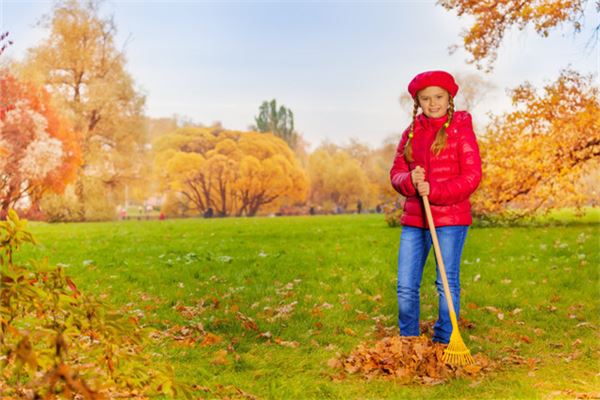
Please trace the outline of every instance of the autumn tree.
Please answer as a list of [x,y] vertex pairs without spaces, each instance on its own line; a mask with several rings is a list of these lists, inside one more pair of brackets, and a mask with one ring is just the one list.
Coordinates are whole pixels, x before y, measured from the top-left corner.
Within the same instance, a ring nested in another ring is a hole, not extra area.
[[294,119],[293,112],[289,109],[282,105],[278,107],[275,98],[270,101],[264,101],[259,108],[259,115],[255,119],[256,125],[251,129],[263,132],[269,132],[281,138],[288,143],[291,148],[294,149],[298,140],[298,135],[294,129]]
[[479,214],[498,213],[513,207],[515,214],[526,215],[535,211],[567,206],[581,206],[589,200],[578,186],[583,174],[590,174],[589,166],[597,168],[600,154],[600,107],[599,88],[593,84],[593,76],[584,76],[572,70],[563,70],[556,81],[544,87],[542,93],[527,82],[511,91],[514,110],[497,117],[490,123],[485,134],[481,139],[484,179],[474,198],[474,210]]
[[332,205],[345,209],[354,204],[359,200],[363,201],[369,196],[369,182],[365,170],[361,167],[360,162],[345,150],[330,143],[325,143],[315,150],[309,157],[308,170],[311,184],[310,203],[328,207]]
[[67,121],[56,113],[50,102],[50,97],[44,90],[18,80],[4,68],[0,73],[0,146],[4,153],[0,160],[0,215],[4,217],[10,208],[15,208],[20,201],[25,202],[20,206],[36,209],[43,194],[49,191],[57,193],[62,192],[67,184],[74,180],[80,161],[79,137],[70,127]]
[[[553,29],[567,22],[572,24],[575,32],[579,32],[582,26],[580,21],[583,19],[586,0],[491,0],[487,1],[467,0],[438,0],[438,4],[449,10],[455,10],[459,16],[468,15],[474,17],[475,21],[469,30],[462,33],[464,48],[472,55],[468,62],[474,64],[481,69],[491,70],[497,57],[497,52],[507,30],[513,26],[517,26],[519,30],[524,30],[527,26],[532,25],[537,33],[546,38]],[[600,12],[600,2],[596,1],[596,9]],[[600,24],[596,28],[596,32],[600,28]]]
[[390,202],[397,197],[397,192],[393,189],[389,183],[389,167],[395,153],[397,142],[393,145],[384,143],[378,148],[373,149],[369,146],[360,142],[355,139],[351,139],[348,145],[340,147],[345,151],[353,158],[357,160],[366,177],[366,194],[361,200],[365,208],[374,208],[375,206]]
[[281,204],[291,204],[305,200],[308,187],[306,176],[288,145],[282,140],[270,134],[224,130],[219,126],[202,128],[198,127],[181,128],[159,138],[153,143],[156,154],[155,173],[172,200],[178,199],[180,208],[193,210],[202,214],[210,208],[219,216],[240,215],[254,216],[260,211],[276,210]]
[[145,173],[140,158],[143,153],[143,115],[144,97],[136,91],[133,80],[126,70],[124,54],[115,47],[114,40],[116,29],[112,19],[99,17],[99,1],[79,2],[75,0],[64,0],[57,3],[52,14],[45,20],[46,26],[50,31],[49,36],[38,46],[29,50],[27,58],[20,69],[23,76],[43,84],[52,95],[60,108],[66,110],[75,130],[82,133],[83,164],[77,178],[76,194],[83,207],[80,211],[80,218],[95,218],[99,215],[110,215],[114,213],[114,204],[119,198],[124,186]]

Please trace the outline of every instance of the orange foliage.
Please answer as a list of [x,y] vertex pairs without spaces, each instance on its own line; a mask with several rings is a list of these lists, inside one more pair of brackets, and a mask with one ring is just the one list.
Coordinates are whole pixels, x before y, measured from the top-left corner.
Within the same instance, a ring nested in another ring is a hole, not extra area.
[[[0,189],[3,212],[26,196],[34,207],[44,192],[50,190],[58,193],[64,190],[66,184],[73,180],[81,161],[79,137],[70,127],[66,120],[57,113],[51,104],[50,97],[46,91],[31,84],[19,81],[6,70],[0,70],[0,139],[5,156],[0,169]],[[43,148],[48,143],[53,143],[60,154],[59,159],[49,164],[50,153],[44,153]],[[38,163],[38,171],[33,171],[32,162]],[[43,163],[49,163],[44,170]],[[29,169],[24,166],[28,161]],[[41,157],[37,162],[34,157]]]
[[33,85],[29,85],[29,93],[33,95],[30,98],[33,109],[39,112],[45,117],[48,124],[48,132],[50,136],[56,138],[62,143],[63,149],[63,162],[59,167],[49,173],[42,183],[41,187],[45,190],[48,189],[56,193],[63,192],[67,184],[74,181],[77,175],[78,169],[82,163],[81,136],[79,132],[74,131],[68,119],[59,114],[51,105],[51,98],[48,92],[42,88],[35,89]]
[[392,336],[386,337],[375,343],[370,347],[366,344],[361,344],[356,347],[349,356],[330,360],[328,364],[335,368],[342,368],[346,373],[363,375],[367,379],[378,377],[391,378],[405,383],[412,382],[431,385],[441,383],[455,377],[466,377],[477,378],[484,372],[488,372],[498,367],[496,363],[481,354],[475,354],[476,364],[461,367],[449,366],[442,361],[445,345],[433,342],[425,336],[415,337],[408,337]]
[[499,213],[510,207],[521,215],[530,214],[535,211],[567,206],[580,206],[589,201],[578,185],[585,167],[593,164],[597,169],[600,152],[600,111],[599,88],[593,84],[593,78],[570,70],[564,70],[556,81],[546,86],[541,94],[529,84],[521,85],[512,91],[512,98],[515,110],[498,117],[488,126],[485,135],[480,141],[482,153],[484,175],[481,186],[474,196],[474,211],[479,214]]
[[529,24],[533,25],[537,33],[544,37],[549,35],[550,30],[568,21],[573,23],[575,31],[579,31],[581,27],[580,21],[583,16],[583,8],[584,0],[494,0],[490,1],[468,0],[439,0],[438,4],[449,10],[455,10],[459,16],[467,14],[474,17],[475,21],[469,30],[463,33],[464,46],[473,58],[467,62],[476,64],[478,68],[483,68],[482,63],[485,59],[488,59],[487,71],[492,69],[492,63],[497,59],[497,51],[507,30],[515,24],[521,31]]

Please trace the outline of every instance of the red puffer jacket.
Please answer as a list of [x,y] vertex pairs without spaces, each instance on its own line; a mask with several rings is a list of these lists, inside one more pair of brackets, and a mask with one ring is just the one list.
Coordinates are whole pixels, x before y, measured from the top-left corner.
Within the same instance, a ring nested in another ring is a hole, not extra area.
[[403,132],[390,173],[391,182],[394,189],[407,198],[401,219],[401,224],[424,228],[428,227],[421,200],[411,180],[410,171],[420,165],[425,169],[426,179],[430,184],[430,193],[429,197],[435,226],[470,225],[472,221],[469,197],[476,189],[481,179],[481,160],[470,114],[463,111],[456,111],[447,130],[447,144],[437,157],[430,149],[438,130],[447,120],[447,116],[435,119],[428,118],[422,114],[417,116],[412,140],[413,162],[408,163],[404,156],[404,149],[410,128]]

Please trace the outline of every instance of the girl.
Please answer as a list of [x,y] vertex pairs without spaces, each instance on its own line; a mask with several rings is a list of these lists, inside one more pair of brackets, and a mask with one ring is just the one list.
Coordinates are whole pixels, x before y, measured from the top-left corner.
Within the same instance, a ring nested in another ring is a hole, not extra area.
[[[413,119],[411,124],[402,135],[390,173],[391,184],[406,200],[401,219],[402,229],[398,259],[397,293],[399,308],[399,327],[401,336],[420,336],[419,322],[420,306],[419,295],[424,265],[432,243],[420,196],[428,196],[455,309],[458,317],[460,306],[460,294],[459,271],[461,255],[468,228],[472,222],[469,197],[476,189],[481,179],[481,160],[470,114],[464,111],[455,111],[453,101],[458,89],[453,77],[445,71],[428,71],[415,76],[408,86],[408,90],[414,100]],[[439,297],[439,314],[434,329],[433,341],[445,344],[449,343],[452,327],[447,304],[438,268],[436,282]],[[423,111],[418,115],[419,108]]]

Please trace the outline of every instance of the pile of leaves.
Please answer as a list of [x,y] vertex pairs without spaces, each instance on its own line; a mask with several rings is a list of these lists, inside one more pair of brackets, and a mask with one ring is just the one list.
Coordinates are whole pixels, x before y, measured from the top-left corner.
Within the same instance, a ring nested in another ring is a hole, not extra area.
[[379,377],[394,379],[406,383],[417,383],[431,385],[442,383],[450,379],[463,376],[475,378],[496,368],[497,364],[480,354],[474,355],[475,364],[459,367],[446,364],[441,360],[446,346],[441,344],[432,342],[430,338],[423,335],[419,337],[404,337],[396,336],[386,337],[369,346],[369,344],[360,344],[347,356],[330,360],[329,366],[343,369],[343,373],[354,374],[359,374],[368,379]]

